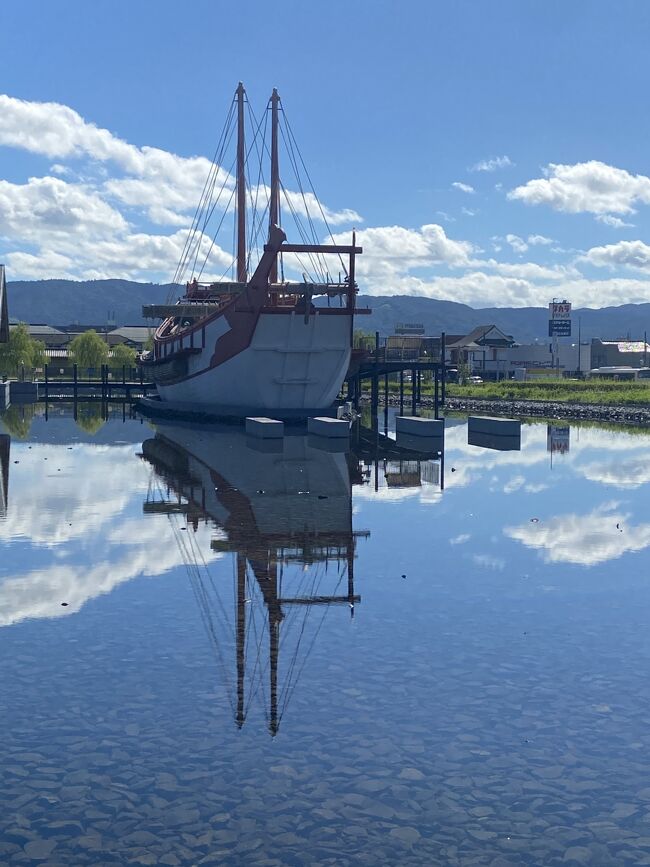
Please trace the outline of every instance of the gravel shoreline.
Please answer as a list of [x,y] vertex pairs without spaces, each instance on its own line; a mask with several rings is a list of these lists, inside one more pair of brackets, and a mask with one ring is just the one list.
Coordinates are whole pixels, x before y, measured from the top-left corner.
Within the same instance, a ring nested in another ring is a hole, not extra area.
[[[483,399],[479,398],[455,398],[448,397],[445,406],[447,410],[476,412],[501,416],[534,416],[580,420],[596,420],[614,422],[620,422],[643,425],[650,425],[650,406],[625,406],[582,404],[552,401]],[[419,405],[423,408],[433,408],[433,400],[425,397]],[[399,406],[399,399],[392,395],[389,399],[389,406]],[[405,413],[410,412],[410,399],[405,404]]]

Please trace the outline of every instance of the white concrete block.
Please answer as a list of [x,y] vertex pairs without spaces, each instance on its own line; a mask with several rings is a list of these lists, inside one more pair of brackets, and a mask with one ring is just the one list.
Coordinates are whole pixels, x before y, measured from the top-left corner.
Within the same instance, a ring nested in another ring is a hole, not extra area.
[[439,436],[434,437],[426,436],[420,436],[408,433],[399,432],[396,436],[396,442],[399,447],[411,450],[420,454],[437,454],[443,451],[444,447],[444,439]]
[[520,436],[521,428],[521,420],[495,417],[479,416],[470,416],[468,419],[468,433],[480,434],[488,434],[500,436]]
[[497,435],[478,432],[468,431],[468,445],[474,446],[485,449],[504,451],[521,451],[521,438],[519,434],[515,435]]
[[402,433],[431,438],[434,437],[441,439],[444,437],[445,424],[444,419],[435,419],[423,418],[412,416],[396,416],[396,430],[397,434]]
[[278,439],[284,437],[284,424],[282,421],[265,417],[247,417],[245,424],[246,433],[252,436],[264,439]]
[[350,431],[350,426],[349,421],[327,417],[308,418],[308,433],[319,435],[318,436],[348,438]]

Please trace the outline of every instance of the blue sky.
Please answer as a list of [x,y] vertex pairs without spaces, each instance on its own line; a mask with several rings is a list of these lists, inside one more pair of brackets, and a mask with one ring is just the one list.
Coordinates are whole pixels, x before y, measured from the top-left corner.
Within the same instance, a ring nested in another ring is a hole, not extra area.
[[[646,243],[650,202],[650,166],[644,92],[649,70],[650,7],[638,2],[464,2],[352,2],[308,3],[132,2],[95,0],[91,3],[28,0],[0,10],[3,50],[0,116],[0,254],[11,278],[119,276],[164,281],[171,279],[207,166],[204,157],[212,153],[237,81],[243,79],[255,111],[261,113],[272,87],[277,85],[321,199],[337,219],[335,235],[347,238],[354,223],[365,247],[358,278],[362,291],[374,294],[419,294],[467,302],[475,306],[545,304],[556,295],[590,307],[650,299],[650,246]],[[228,254],[218,250],[215,277]]]

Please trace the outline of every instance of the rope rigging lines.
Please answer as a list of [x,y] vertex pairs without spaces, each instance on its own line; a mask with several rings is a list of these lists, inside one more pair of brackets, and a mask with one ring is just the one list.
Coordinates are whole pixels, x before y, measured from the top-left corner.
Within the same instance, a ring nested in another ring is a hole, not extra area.
[[[238,119],[244,112],[245,144],[244,180],[246,209],[245,241],[247,274],[251,274],[259,262],[267,236],[272,194],[265,169],[266,163],[272,159],[270,143],[271,134],[269,121],[273,97],[269,100],[261,118],[257,119],[246,94],[238,110],[237,95],[231,102],[198,203],[186,235],[178,262],[172,278],[167,304],[189,278],[217,283],[228,279],[233,280],[236,255],[234,249],[226,250],[224,226],[228,217],[233,217],[233,242],[237,234],[236,179],[233,173],[237,165],[236,150]],[[328,242],[333,243],[333,237],[325,211],[319,201],[310,175],[281,101],[275,93],[277,116],[278,144],[282,144],[282,155],[278,161],[287,171],[288,177],[276,176],[278,196],[273,208],[288,237],[294,236],[306,245],[321,245],[316,223],[324,224]],[[323,253],[308,252],[303,254],[291,253],[279,257],[278,267],[280,281],[285,282],[285,267],[291,280],[321,283],[332,282]],[[341,271],[348,278],[345,260],[339,255]]]

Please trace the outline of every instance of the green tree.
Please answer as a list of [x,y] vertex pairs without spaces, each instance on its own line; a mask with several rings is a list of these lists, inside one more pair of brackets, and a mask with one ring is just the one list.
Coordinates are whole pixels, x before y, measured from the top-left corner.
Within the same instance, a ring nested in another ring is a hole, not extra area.
[[121,369],[124,365],[128,368],[134,366],[136,359],[136,352],[130,347],[125,344],[116,344],[112,350],[112,356],[109,360],[109,364],[113,368]]
[[69,345],[69,354],[74,362],[81,368],[97,368],[106,362],[108,355],[108,347],[106,343],[95,330],[92,329],[76,336]]
[[30,336],[27,325],[20,323],[11,328],[8,342],[0,345],[0,374],[14,376],[24,367],[30,370],[37,366],[41,366],[44,361],[45,345],[40,341],[35,340]]
[[47,362],[46,353],[46,345],[43,341],[32,339],[32,366],[36,368],[43,368]]
[[76,424],[85,432],[92,435],[96,433],[104,425],[105,421],[102,415],[101,406],[96,404],[84,403],[78,404]]
[[458,376],[458,380],[459,384],[464,385],[466,384],[471,373],[471,369],[469,365],[466,361],[462,361],[457,364]]
[[355,348],[374,349],[375,343],[375,332],[369,332],[359,329],[355,329],[353,333],[353,345]]
[[18,439],[25,439],[28,437],[32,421],[34,416],[35,408],[33,404],[12,404],[0,415],[0,419],[6,430],[14,437]]

